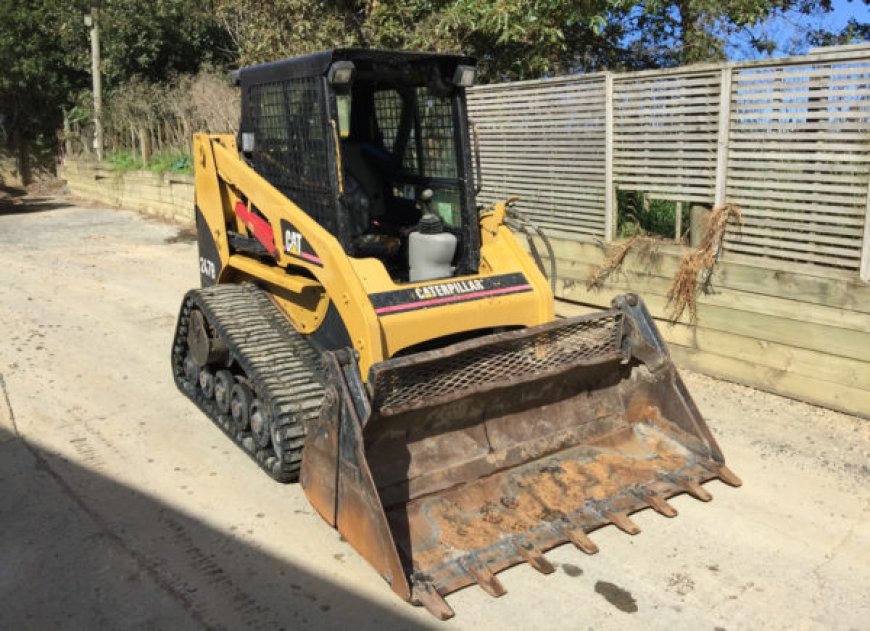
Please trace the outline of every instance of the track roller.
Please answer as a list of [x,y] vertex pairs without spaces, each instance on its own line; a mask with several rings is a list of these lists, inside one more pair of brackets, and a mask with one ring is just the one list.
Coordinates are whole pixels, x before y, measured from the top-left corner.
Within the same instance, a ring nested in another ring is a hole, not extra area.
[[300,468],[307,424],[319,414],[324,392],[324,375],[319,352],[312,348],[306,338],[294,330],[285,317],[263,291],[252,285],[220,285],[188,292],[182,304],[172,350],[173,371],[177,387],[274,479],[283,482],[297,481]]
[[232,387],[230,395],[230,412],[233,424],[235,428],[238,432],[247,432],[250,428],[250,409],[254,396],[250,389],[246,384],[238,383]]
[[230,413],[231,403],[231,390],[235,384],[235,380],[232,373],[227,370],[220,370],[215,374],[214,383],[214,396],[217,408],[220,413],[224,415]]

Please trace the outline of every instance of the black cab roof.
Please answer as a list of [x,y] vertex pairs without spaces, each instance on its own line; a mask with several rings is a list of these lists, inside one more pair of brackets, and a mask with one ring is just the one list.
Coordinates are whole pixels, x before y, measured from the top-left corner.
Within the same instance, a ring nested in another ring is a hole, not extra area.
[[400,51],[377,49],[341,48],[317,52],[302,56],[243,68],[238,71],[238,81],[242,84],[257,84],[290,79],[325,75],[334,61],[351,61],[361,70],[371,69],[375,66],[415,66],[436,64],[441,67],[443,74],[449,76],[458,64],[476,66],[476,58],[462,55],[422,52]]

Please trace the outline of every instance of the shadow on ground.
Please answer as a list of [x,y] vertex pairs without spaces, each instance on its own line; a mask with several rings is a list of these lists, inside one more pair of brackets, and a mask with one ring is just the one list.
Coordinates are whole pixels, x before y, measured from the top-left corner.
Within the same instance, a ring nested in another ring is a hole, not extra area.
[[[47,451],[0,429],[0,610],[0,628],[54,628],[77,629],[118,628],[252,628],[256,629],[335,628],[413,628],[420,624],[369,601],[339,585],[259,549],[255,543],[215,529],[170,506]],[[292,537],[291,523],[285,536]],[[373,582],[381,579],[372,571]]]
[[10,186],[0,183],[0,215],[7,215],[33,213],[70,207],[73,205],[54,197],[30,194],[24,189]]

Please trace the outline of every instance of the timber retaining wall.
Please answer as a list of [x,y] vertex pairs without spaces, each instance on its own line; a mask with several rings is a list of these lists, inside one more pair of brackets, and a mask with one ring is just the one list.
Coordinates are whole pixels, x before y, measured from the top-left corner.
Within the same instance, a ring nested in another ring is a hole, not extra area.
[[194,181],[191,175],[165,173],[159,174],[148,171],[130,171],[122,174],[112,171],[108,166],[86,163],[69,162],[59,169],[59,176],[65,180],[70,191],[73,195],[101,202],[113,207],[134,210],[180,223],[190,224],[194,223]]
[[697,319],[691,323],[686,315],[674,324],[670,322],[666,295],[686,248],[664,244],[651,251],[629,252],[619,269],[608,278],[600,290],[589,290],[585,284],[593,268],[604,261],[603,249],[597,244],[558,240],[553,242],[558,272],[557,296],[563,300],[558,310],[566,316],[608,306],[613,296],[630,291],[641,295],[654,317],[677,365],[710,375],[860,416],[870,418],[870,286],[851,273],[812,266],[758,259],[725,252],[711,277],[711,293],[697,296]]

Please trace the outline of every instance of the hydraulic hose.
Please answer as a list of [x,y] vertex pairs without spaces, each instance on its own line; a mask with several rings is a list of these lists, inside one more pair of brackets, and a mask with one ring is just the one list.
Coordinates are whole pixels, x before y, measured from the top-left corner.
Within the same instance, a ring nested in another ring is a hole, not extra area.
[[522,232],[526,235],[530,249],[535,260],[542,272],[546,274],[543,268],[543,263],[534,241],[534,236],[537,235],[541,240],[546,248],[549,261],[550,272],[548,276],[552,290],[555,296],[556,290],[556,261],[553,248],[550,241],[541,228],[534,223],[527,215],[517,210],[513,204],[509,204],[506,209],[507,219],[505,223],[514,230]]

